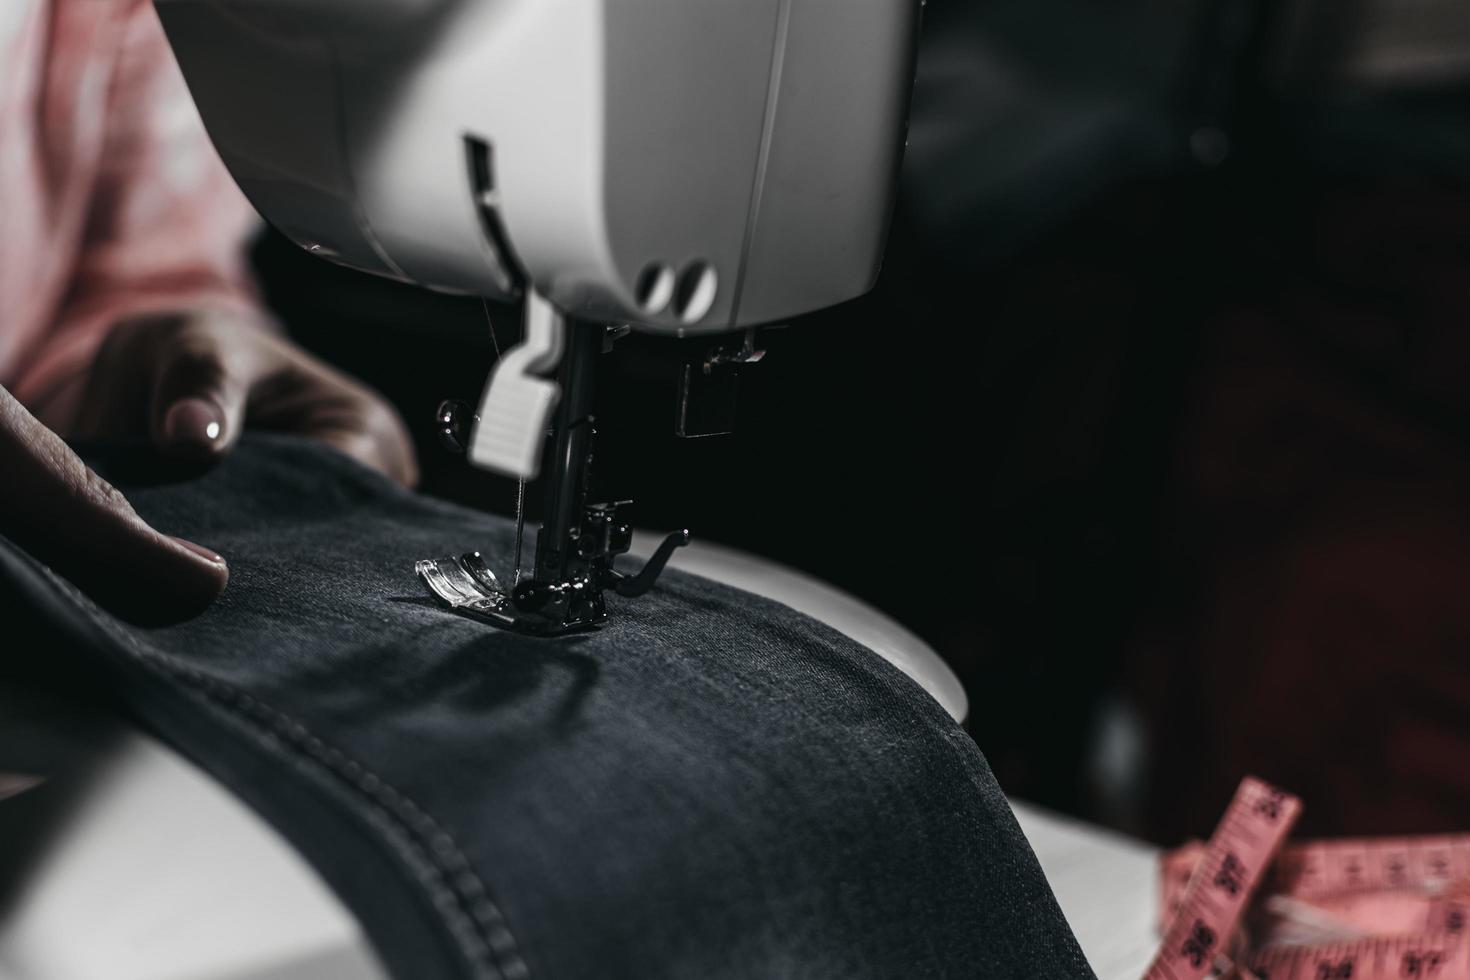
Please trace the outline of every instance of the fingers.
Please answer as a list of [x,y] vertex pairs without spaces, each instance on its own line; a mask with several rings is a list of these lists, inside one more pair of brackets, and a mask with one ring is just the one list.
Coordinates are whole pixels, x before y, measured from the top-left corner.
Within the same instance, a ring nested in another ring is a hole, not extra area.
[[95,361],[74,435],[93,438],[126,435],[144,418],[153,443],[167,455],[207,462],[232,449],[247,425],[323,441],[408,487],[417,484],[418,471],[411,440],[399,415],[375,392],[251,320],[222,313],[197,312],[178,316],[151,316],[115,326]]
[[417,484],[419,473],[411,439],[399,414],[375,391],[282,339],[270,337],[263,340],[273,348],[272,370],[258,377],[249,398],[250,424],[266,429],[295,434],[321,441],[409,488]]
[[397,413],[375,392],[282,338],[249,322],[223,315],[200,315],[190,318],[168,339],[154,384],[150,412],[152,436],[159,447],[172,455],[208,459],[230,450],[247,424],[318,439],[409,487],[417,483],[418,471],[410,437]]
[[222,322],[214,318],[196,317],[177,323],[163,343],[152,345],[157,366],[148,407],[149,431],[154,444],[163,452],[174,457],[204,460],[216,458],[234,447],[245,427],[249,394],[264,366],[258,347],[238,332],[254,329],[248,325]]
[[0,531],[76,585],[106,609],[135,622],[152,623],[174,621],[198,613],[225,588],[229,572],[224,560],[204,547],[161,534],[146,524],[118,491],[85,466],[56,435],[44,427],[0,387],[0,467],[7,475],[0,483]]
[[229,449],[238,439],[244,425],[245,404],[256,374],[262,369],[255,345],[236,335],[254,328],[209,314],[146,315],[118,323],[108,333],[91,366],[76,415],[64,429],[69,437],[93,440],[133,436],[145,431],[160,450],[175,457],[211,460]]
[[324,428],[315,433],[315,437],[348,456],[386,475],[401,485],[411,488],[418,484],[419,473],[411,442],[399,416],[384,404],[373,402],[362,407],[356,414],[356,425],[344,428]]

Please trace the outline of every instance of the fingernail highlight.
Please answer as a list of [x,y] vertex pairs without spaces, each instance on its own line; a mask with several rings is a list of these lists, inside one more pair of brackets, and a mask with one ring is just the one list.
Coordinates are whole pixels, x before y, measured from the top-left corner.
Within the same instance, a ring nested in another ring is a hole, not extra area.
[[205,398],[186,398],[175,403],[167,411],[163,425],[163,435],[169,444],[206,449],[212,449],[219,441],[223,433],[223,417],[219,407]]
[[217,553],[200,545],[182,538],[171,536],[169,537],[181,546],[215,564],[226,565],[225,559]]

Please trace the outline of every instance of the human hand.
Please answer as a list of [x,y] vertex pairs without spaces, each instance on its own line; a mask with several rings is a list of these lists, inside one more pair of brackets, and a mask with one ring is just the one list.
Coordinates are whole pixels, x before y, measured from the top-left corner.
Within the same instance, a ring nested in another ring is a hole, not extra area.
[[258,324],[230,314],[203,312],[138,318],[114,326],[96,356],[77,411],[63,430],[71,437],[91,439],[146,434],[164,454],[207,461],[229,452],[247,426],[297,434],[319,440],[411,487],[419,478],[412,445],[400,416],[375,392]]
[[0,519],[0,532],[80,587],[99,604],[125,618],[142,623],[178,620],[200,611],[225,588],[229,575],[224,559],[201,546],[156,532],[137,515],[122,494],[87,467],[56,434],[44,426],[4,389],[0,388]]

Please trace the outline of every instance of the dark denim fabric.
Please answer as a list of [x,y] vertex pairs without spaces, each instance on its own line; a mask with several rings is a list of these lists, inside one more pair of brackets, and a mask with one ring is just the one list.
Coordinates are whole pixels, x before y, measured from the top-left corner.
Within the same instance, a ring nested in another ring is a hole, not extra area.
[[357,915],[396,977],[658,978],[1091,977],[1030,850],[977,747],[924,692],[876,655],[783,606],[687,575],[667,573],[652,594],[632,602],[612,597],[614,621],[599,633],[545,641],[514,635],[450,614],[427,599],[413,573],[413,560],[478,547],[493,561],[509,555],[512,528],[505,520],[406,493],[330,451],[280,438],[252,438],[216,470],[172,483],[136,453],[94,454],[93,462],[156,527],[219,548],[233,568],[229,590],[203,617],[151,631],[118,623],[7,543],[0,540],[0,605],[36,634],[0,659],[36,658],[64,674],[100,676],[134,716],[215,774],[293,840]]

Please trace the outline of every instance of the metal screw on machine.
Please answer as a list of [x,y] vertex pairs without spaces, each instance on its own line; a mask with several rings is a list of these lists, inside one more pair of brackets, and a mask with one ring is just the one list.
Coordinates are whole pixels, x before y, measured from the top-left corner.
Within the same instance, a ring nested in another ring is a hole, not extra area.
[[444,400],[439,405],[435,416],[436,426],[442,445],[449,451],[461,454],[466,452],[468,446],[470,433],[478,419],[468,403],[457,400]]

